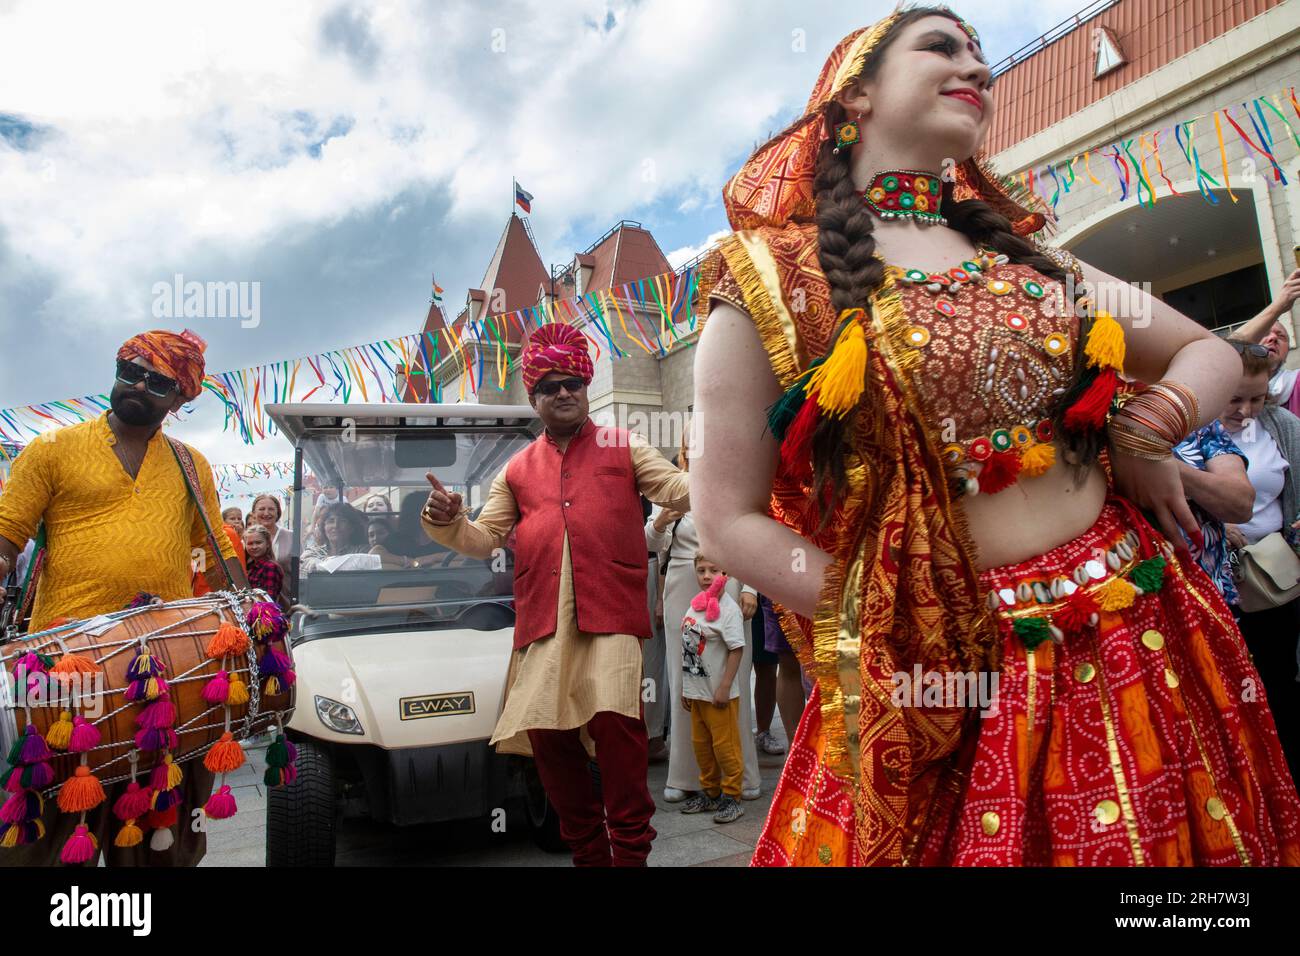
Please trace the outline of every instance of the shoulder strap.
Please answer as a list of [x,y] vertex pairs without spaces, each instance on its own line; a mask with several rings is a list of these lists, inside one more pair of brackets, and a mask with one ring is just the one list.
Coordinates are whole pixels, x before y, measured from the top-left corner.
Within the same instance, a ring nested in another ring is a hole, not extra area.
[[215,560],[219,564],[231,590],[236,590],[236,585],[225,562],[211,526],[208,520],[199,491],[200,485],[197,467],[187,445],[169,436],[163,435],[180,467],[188,492],[205,528],[207,539]]
[[28,617],[33,603],[36,586],[47,555],[47,534],[44,521],[38,527],[35,538],[35,544],[22,582],[19,588],[16,604],[16,616],[12,622],[19,627]]

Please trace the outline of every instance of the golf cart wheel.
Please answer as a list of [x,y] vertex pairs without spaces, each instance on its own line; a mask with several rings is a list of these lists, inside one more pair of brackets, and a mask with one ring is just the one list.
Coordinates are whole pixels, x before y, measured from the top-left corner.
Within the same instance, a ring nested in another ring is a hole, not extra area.
[[333,867],[335,858],[335,847],[339,815],[337,793],[332,753],[329,749],[310,739],[297,740],[297,776],[293,783],[270,789],[267,802],[266,865],[270,867]]
[[558,815],[548,799],[533,761],[528,759],[524,773],[526,790],[524,802],[530,833],[537,846],[547,852],[554,853],[569,852],[569,847],[561,837]]

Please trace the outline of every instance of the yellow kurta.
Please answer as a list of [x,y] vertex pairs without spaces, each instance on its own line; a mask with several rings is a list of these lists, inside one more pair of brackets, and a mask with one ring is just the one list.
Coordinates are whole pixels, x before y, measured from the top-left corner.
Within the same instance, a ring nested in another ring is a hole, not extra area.
[[[136,480],[131,479],[112,449],[116,441],[105,414],[96,419],[60,429],[32,442],[17,456],[0,501],[0,534],[22,550],[43,519],[46,527],[48,553],[35,596],[30,631],[44,630],[54,617],[84,618],[121,609],[142,590],[170,601],[192,596],[191,572],[192,548],[204,548],[208,568],[214,559],[206,545],[206,530],[186,487],[183,473],[160,429],[150,440]],[[229,538],[220,532],[222,521],[211,466],[191,447],[206,513],[224,558],[236,557]]]
[[[559,584],[556,632],[513,652],[508,673],[506,702],[492,739],[502,753],[531,754],[527,729],[570,729],[583,727],[596,712],[609,711],[636,718],[641,714],[642,654],[638,637],[626,634],[594,634],[578,630],[568,538],[565,534]],[[503,544],[519,518],[518,506],[502,471],[495,478],[477,521],[469,521],[463,510],[452,524],[439,527],[422,518],[425,530],[436,542],[468,556],[486,559]],[[689,511],[688,478],[653,448],[634,438],[630,451],[638,490],[654,503],[677,510]],[[628,531],[642,537],[640,525]]]

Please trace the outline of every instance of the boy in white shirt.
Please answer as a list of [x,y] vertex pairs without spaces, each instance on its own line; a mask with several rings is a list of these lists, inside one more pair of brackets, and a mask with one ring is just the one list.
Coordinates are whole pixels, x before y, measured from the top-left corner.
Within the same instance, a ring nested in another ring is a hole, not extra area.
[[680,625],[683,645],[682,705],[691,715],[692,739],[700,773],[701,792],[686,802],[681,813],[713,812],[715,823],[730,823],[744,814],[740,801],[744,768],[739,729],[739,687],[736,679],[745,643],[742,614],[738,605],[724,590],[727,578],[715,564],[699,552],[694,559],[697,580],[702,590],[693,600]]

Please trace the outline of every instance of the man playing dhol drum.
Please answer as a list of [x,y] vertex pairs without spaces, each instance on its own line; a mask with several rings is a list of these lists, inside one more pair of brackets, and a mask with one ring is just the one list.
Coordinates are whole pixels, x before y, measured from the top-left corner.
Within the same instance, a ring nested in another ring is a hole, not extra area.
[[[219,559],[237,588],[247,587],[246,577],[225,534],[215,536],[221,559],[210,553],[207,528],[221,528],[220,509],[211,468],[200,453],[187,447],[205,513],[201,517],[189,492],[183,466],[160,429],[165,416],[198,395],[204,371],[203,341],[195,334],[156,330],[132,337],[117,352],[117,379],[110,396],[111,411],[94,420],[52,431],[28,445],[17,457],[0,501],[0,581],[9,574],[18,554],[43,522],[47,548],[37,585],[29,631],[46,630],[56,618],[79,619],[122,609],[141,591],[168,601],[190,597],[193,549],[205,548],[205,565],[224,588],[228,584]],[[176,842],[166,851],[151,851],[146,843],[132,848],[115,848],[109,832],[111,808],[123,784],[115,786],[90,821],[110,866],[196,865],[206,851],[206,836],[183,821]],[[52,799],[45,804],[46,838],[30,845],[0,850],[0,865],[52,865],[78,818],[59,813]],[[186,765],[184,807],[204,806],[214,779],[198,760]]]

